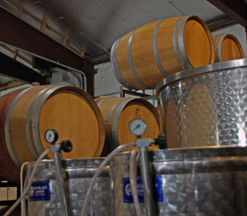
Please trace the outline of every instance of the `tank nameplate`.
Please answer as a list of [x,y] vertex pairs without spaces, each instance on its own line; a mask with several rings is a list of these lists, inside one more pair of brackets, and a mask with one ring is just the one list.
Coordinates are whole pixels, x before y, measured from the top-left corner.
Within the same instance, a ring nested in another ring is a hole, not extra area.
[[48,180],[44,181],[37,181],[32,183],[31,186],[29,190],[29,200],[32,201],[41,201],[50,200],[50,181]]
[[[153,188],[154,198],[154,202],[163,202],[163,197],[162,180],[162,176],[156,176],[154,180],[153,178]],[[131,187],[129,178],[123,178],[122,183],[123,181],[123,202],[126,203],[132,203],[134,202],[133,199]],[[144,197],[143,190],[143,186],[141,177],[137,177],[137,182],[138,198],[140,203],[144,203]]]

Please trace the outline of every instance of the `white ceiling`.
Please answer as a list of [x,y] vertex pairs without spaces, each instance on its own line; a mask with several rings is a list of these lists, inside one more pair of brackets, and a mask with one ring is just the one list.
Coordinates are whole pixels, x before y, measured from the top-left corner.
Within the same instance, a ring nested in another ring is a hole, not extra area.
[[[197,15],[207,22],[213,21],[225,16],[223,12],[222,12],[205,0],[27,0],[24,6],[24,9],[33,14],[42,20],[47,10],[51,12],[47,22],[51,26],[61,33],[64,34],[67,28],[70,28],[68,38],[83,48],[94,58],[109,53],[111,46],[114,42],[116,40],[129,32],[151,21],[173,17],[189,15]],[[0,0],[1,5],[11,10],[12,12],[17,13],[17,9],[10,7],[9,3],[3,0]],[[9,0],[15,2],[19,5],[21,4],[21,0]],[[21,18],[28,19],[24,14]],[[33,25],[38,25],[34,21]]]
[[[151,21],[173,17],[189,15],[196,15],[200,17],[208,23],[226,17],[226,15],[208,2],[207,0],[26,0],[23,8],[30,13],[42,20],[47,12],[51,12],[46,23],[61,34],[65,34],[69,28],[68,38],[77,45],[85,49],[92,59],[102,56],[109,53],[112,45],[116,40],[129,32]],[[11,2],[17,5],[21,5],[23,0],[0,0],[1,5],[17,15],[18,9],[9,2]],[[27,21],[36,27],[41,28],[39,23],[22,13],[21,18]],[[11,81],[9,78],[5,78],[0,76],[0,86]],[[56,38],[51,31],[47,30],[46,33]]]

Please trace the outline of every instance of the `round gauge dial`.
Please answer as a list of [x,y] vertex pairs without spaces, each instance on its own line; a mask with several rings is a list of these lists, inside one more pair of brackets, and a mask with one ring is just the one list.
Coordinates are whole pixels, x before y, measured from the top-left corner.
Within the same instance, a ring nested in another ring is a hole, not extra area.
[[56,142],[58,138],[58,134],[55,130],[49,129],[45,132],[45,140],[49,143],[55,143]]
[[136,136],[140,136],[144,134],[146,130],[147,126],[145,122],[141,119],[140,118],[136,118],[132,120],[131,120],[129,124],[129,129],[132,134]]

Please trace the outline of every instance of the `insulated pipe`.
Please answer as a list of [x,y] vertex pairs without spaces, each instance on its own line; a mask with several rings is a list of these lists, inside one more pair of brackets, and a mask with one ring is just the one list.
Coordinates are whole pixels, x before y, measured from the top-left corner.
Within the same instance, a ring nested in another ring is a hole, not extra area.
[[70,71],[68,71],[68,78],[70,75],[73,79],[74,77],[76,81],[75,84],[76,86],[82,89],[83,87],[81,79],[72,72]]
[[61,73],[66,75],[66,76],[74,78],[74,79],[78,81],[75,83],[76,86],[82,89],[83,88],[82,83],[82,82],[79,77],[72,72],[71,71],[67,71],[63,69],[59,68],[56,68],[52,70],[52,71]]

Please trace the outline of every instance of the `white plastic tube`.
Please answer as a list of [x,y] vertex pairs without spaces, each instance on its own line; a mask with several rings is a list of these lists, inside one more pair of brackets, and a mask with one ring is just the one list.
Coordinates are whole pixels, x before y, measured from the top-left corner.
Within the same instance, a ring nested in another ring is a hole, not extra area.
[[121,145],[110,153],[107,157],[101,164],[94,175],[94,176],[88,189],[83,206],[83,207],[82,211],[81,216],[86,216],[87,209],[89,202],[89,198],[91,194],[93,187],[98,177],[104,168],[112,159],[116,154],[120,152],[125,148],[135,145],[135,143],[129,143]]
[[137,180],[137,167],[140,154],[139,148],[137,147],[135,147],[133,151],[131,153],[129,165],[129,171],[130,181],[132,192],[132,196],[133,196],[136,213],[137,216],[142,216],[142,213],[138,197]]
[[[24,167],[30,163],[28,162],[24,162],[26,163],[23,163],[21,167],[20,178],[20,194],[23,194],[23,187],[25,188],[25,186],[23,186],[23,176]],[[21,202],[21,216],[26,216],[26,205],[25,198],[23,198]],[[26,181],[25,182],[26,184]]]
[[12,211],[16,208],[23,198],[25,198],[26,194],[28,191],[30,187],[36,171],[39,163],[40,163],[40,162],[46,155],[49,151],[49,149],[46,150],[41,154],[36,162],[31,175],[29,182],[26,188],[19,199],[12,205],[12,207],[3,215],[6,216],[10,215]]

